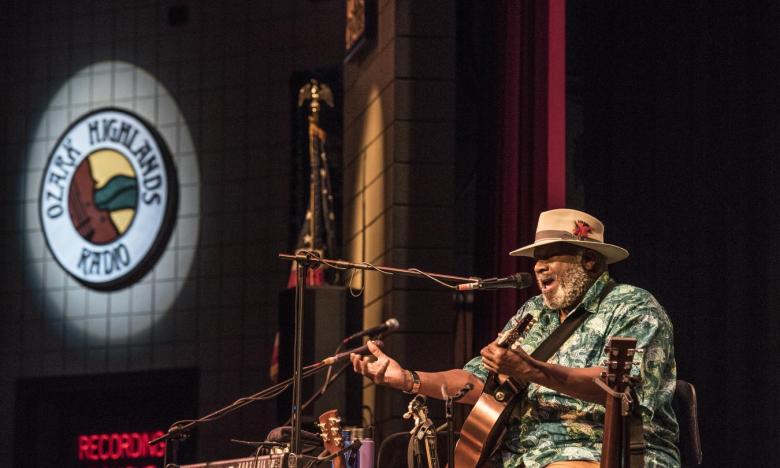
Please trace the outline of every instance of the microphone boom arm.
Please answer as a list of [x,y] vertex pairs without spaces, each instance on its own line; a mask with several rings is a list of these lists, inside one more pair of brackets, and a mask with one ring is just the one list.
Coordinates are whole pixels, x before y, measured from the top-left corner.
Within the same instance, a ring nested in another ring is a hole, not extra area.
[[316,252],[304,251],[299,251],[295,254],[286,254],[282,253],[278,254],[279,258],[284,260],[300,262],[307,262],[311,268],[315,268],[322,264],[335,269],[344,270],[350,269],[365,270],[371,270],[390,275],[396,275],[432,279],[440,284],[455,290],[455,285],[448,284],[443,281],[450,281],[458,283],[469,283],[481,281],[481,278],[472,276],[468,277],[422,271],[416,268],[408,268],[408,269],[385,266],[379,266],[364,262],[357,263],[343,260],[329,259],[321,258]]

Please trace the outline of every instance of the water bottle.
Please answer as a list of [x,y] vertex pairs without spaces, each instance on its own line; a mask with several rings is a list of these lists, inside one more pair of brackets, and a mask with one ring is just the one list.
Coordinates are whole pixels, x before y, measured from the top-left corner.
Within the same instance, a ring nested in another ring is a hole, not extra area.
[[361,438],[362,445],[359,450],[359,468],[374,468],[374,459],[375,447],[373,437],[373,432],[372,427],[363,428],[362,440]]

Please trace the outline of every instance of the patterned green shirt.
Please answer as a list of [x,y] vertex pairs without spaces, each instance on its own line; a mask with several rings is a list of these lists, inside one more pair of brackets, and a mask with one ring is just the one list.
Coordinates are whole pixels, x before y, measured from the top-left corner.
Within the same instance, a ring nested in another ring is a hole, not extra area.
[[[643,379],[637,389],[647,446],[645,464],[647,468],[671,468],[680,466],[678,450],[676,446],[678,427],[671,405],[676,379],[672,325],[664,309],[648,291],[620,283],[599,303],[602,290],[610,278],[605,271],[588,291],[579,307],[585,307],[591,314],[548,361],[567,367],[582,368],[599,366],[604,358],[603,350],[609,337],[622,336],[637,338],[637,346],[632,373]],[[604,406],[586,402],[532,383],[528,386],[526,410],[510,422],[498,463],[508,468],[523,465],[527,468],[543,467],[552,462],[567,460],[600,460],[604,415]],[[505,330],[517,323],[520,318],[531,313],[538,321],[525,336],[522,347],[529,354],[560,325],[558,311],[545,307],[541,296],[536,296],[525,303],[507,325]],[[479,356],[467,363],[463,368],[484,381],[488,374]]]

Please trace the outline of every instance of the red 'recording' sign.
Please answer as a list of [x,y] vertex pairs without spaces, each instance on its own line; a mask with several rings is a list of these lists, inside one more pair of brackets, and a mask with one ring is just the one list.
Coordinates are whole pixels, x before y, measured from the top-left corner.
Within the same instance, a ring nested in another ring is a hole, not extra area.
[[153,446],[148,445],[148,441],[160,436],[165,432],[159,431],[145,433],[141,432],[80,435],[77,438],[79,460],[96,461],[121,460],[128,459],[132,460],[144,458],[163,458],[165,454],[165,441]]

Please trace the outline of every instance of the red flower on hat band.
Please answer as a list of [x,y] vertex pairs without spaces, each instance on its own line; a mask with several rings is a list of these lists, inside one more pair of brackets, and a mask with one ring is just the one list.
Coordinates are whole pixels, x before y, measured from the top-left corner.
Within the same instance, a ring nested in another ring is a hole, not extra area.
[[575,227],[573,233],[576,236],[582,239],[587,239],[592,231],[592,229],[589,224],[578,219],[575,223]]

